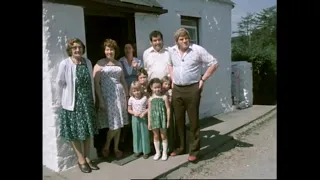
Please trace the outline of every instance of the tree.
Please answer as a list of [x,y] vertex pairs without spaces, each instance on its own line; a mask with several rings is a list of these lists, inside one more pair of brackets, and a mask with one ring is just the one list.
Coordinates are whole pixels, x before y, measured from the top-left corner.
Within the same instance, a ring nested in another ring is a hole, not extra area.
[[232,61],[241,61],[246,60],[252,63],[253,67],[253,74],[254,82],[253,86],[254,94],[254,103],[263,104],[272,104],[267,100],[272,100],[276,101],[276,84],[275,86],[276,78],[276,17],[277,19],[276,5],[271,7],[267,8],[258,13],[247,13],[238,24],[238,36],[232,38]]
[[255,28],[256,26],[256,24],[255,13],[246,13],[248,14],[244,17],[241,17],[241,21],[237,24],[239,30],[233,33],[237,33],[240,37],[245,37],[244,43],[245,41],[250,47],[251,43],[251,34]]

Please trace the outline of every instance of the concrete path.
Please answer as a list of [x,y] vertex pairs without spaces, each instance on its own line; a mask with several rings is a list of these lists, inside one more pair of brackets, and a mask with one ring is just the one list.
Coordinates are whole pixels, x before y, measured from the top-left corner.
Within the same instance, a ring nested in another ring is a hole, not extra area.
[[227,143],[202,159],[205,159],[195,165],[191,164],[187,166],[182,167],[166,176],[165,179],[277,179],[277,126],[276,111],[268,118],[262,118],[239,130],[231,134],[235,139]]
[[[112,163],[103,162],[99,164],[100,170],[87,174],[82,173],[77,167],[71,169],[61,173],[50,173],[46,170],[47,174],[43,173],[46,179],[57,179],[82,180],[95,180],[118,179],[154,179],[172,171],[187,163],[187,154],[167,159],[167,161],[154,161],[152,158],[146,159],[141,158],[124,165],[123,167]],[[251,108],[219,115],[201,120],[201,151],[200,156],[212,151],[234,138],[232,136],[228,136],[230,133],[263,116],[277,107],[275,106],[264,106],[256,105]]]

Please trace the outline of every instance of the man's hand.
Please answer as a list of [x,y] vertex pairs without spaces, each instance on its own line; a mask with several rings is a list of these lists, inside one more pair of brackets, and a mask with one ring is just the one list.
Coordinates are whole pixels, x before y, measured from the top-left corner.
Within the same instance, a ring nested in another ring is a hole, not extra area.
[[201,89],[202,90],[204,83],[203,79],[202,81],[201,79],[199,82],[199,89]]

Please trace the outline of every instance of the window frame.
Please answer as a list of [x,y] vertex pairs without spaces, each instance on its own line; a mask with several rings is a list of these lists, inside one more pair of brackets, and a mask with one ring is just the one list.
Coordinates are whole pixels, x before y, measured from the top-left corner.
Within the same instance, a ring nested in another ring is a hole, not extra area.
[[[200,18],[187,16],[181,16],[180,19],[180,23],[181,27],[190,29],[194,29],[196,34],[196,38],[195,36],[196,39],[190,39],[190,41],[196,41],[196,43],[194,44],[200,45],[200,41],[199,28],[199,22]],[[183,25],[182,21],[184,20],[196,22],[194,23],[197,25],[193,26],[187,25]]]

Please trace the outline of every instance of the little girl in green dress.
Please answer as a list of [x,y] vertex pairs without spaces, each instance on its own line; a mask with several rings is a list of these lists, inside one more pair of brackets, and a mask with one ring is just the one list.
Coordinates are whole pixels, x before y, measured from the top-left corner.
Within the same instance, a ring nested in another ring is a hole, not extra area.
[[167,151],[168,147],[167,134],[167,128],[169,128],[170,120],[170,106],[169,99],[167,95],[163,95],[161,90],[162,88],[162,83],[160,79],[159,78],[155,78],[150,80],[149,85],[150,90],[151,88],[152,94],[148,101],[148,128],[153,131],[153,137],[154,145],[156,153],[153,159],[158,160],[159,159],[161,155],[160,151],[159,132],[161,136],[163,150],[161,159],[163,160],[167,160],[168,156]]

